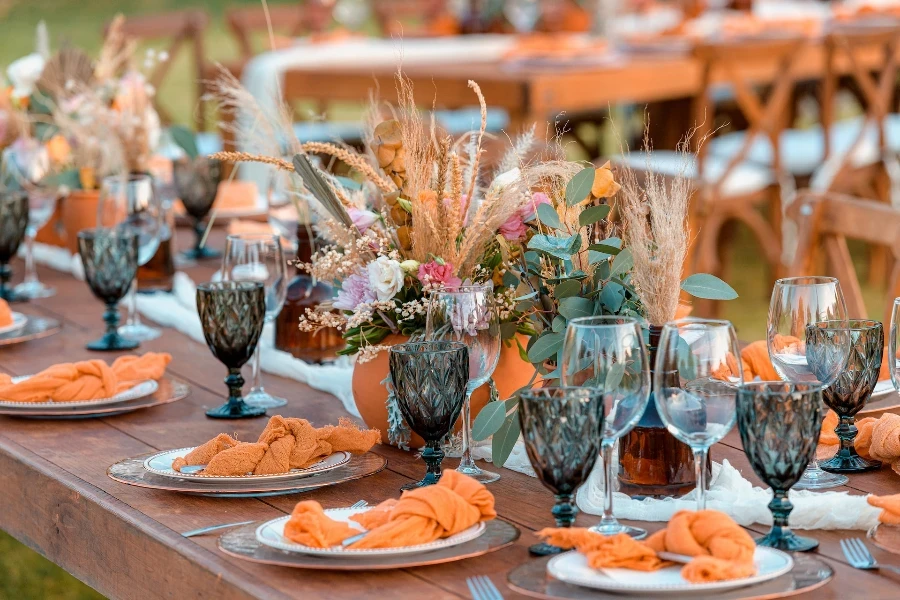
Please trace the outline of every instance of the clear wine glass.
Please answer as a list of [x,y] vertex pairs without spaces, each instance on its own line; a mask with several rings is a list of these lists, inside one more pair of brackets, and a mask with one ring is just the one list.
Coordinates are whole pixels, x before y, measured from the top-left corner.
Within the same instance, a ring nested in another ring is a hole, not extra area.
[[498,309],[495,304],[492,282],[483,284],[449,288],[434,292],[430,295],[426,321],[426,339],[464,342],[469,347],[469,378],[462,418],[463,454],[457,471],[472,477],[483,483],[490,483],[500,478],[499,474],[483,470],[476,466],[472,457],[470,408],[472,392],[490,379],[498,363],[501,345]]
[[[163,211],[159,197],[155,192],[152,178],[147,174],[109,176],[103,180],[99,199],[97,223],[99,227],[110,227],[133,232],[138,238],[138,266],[144,265],[151,260],[159,248],[163,223]],[[136,307],[137,278],[135,277],[128,299],[128,316],[125,324],[119,328],[119,333],[127,339],[138,341],[147,341],[155,339],[162,334],[159,329],[142,324]]]
[[[263,284],[265,291],[265,323],[270,323],[276,319],[285,302],[287,293],[287,268],[280,236],[272,234],[234,234],[227,236],[224,250],[222,276],[224,281],[255,281]],[[252,373],[253,381],[251,390],[244,399],[248,406],[262,408],[275,408],[285,406],[288,400],[268,394],[263,387],[260,366],[261,342],[255,349],[252,365]]]
[[28,190],[29,214],[25,240],[25,273],[23,282],[14,287],[14,293],[22,297],[32,299],[53,297],[57,291],[53,288],[44,284],[39,280],[35,264],[33,251],[35,238],[39,229],[49,221],[56,207],[58,190],[50,187],[35,187]]
[[611,457],[617,440],[633,429],[644,412],[650,397],[651,387],[648,356],[639,322],[629,317],[599,316],[576,318],[568,322],[562,355],[561,382],[562,386],[580,386],[600,391],[603,397],[605,416],[602,430],[601,451],[604,473],[604,509],[601,521],[590,530],[606,535],[626,534],[637,539],[646,538],[647,530],[620,524],[613,514],[613,490],[616,465]]
[[729,321],[687,318],[666,323],[661,333],[654,374],[655,398],[658,412],[668,431],[677,439],[690,446],[693,451],[697,486],[697,510],[705,510],[707,489],[706,470],[708,450],[731,430],[737,420],[735,404],[738,388],[743,382],[740,349],[734,329]]
[[[782,380],[793,382],[818,383],[825,387],[834,383],[847,360],[849,353],[849,337],[842,355],[840,348],[835,355],[833,348],[827,361],[818,361],[815,370],[808,359],[807,344],[807,328],[821,322],[828,321],[838,322],[842,328],[848,328],[848,316],[845,302],[838,280],[830,277],[811,276],[780,279],[775,282],[768,314],[767,343],[770,360]],[[848,482],[847,476],[826,472],[820,468],[817,460],[813,459],[799,481],[794,487],[800,489],[822,489],[840,486]]]
[[506,0],[503,4],[503,11],[504,15],[509,22],[519,34],[526,34],[532,32],[540,18],[542,13],[541,0]]
[[900,354],[898,354],[898,338],[900,338],[900,297],[894,299],[892,310],[889,337],[889,353],[883,358],[888,362],[891,379],[895,389],[900,393]]

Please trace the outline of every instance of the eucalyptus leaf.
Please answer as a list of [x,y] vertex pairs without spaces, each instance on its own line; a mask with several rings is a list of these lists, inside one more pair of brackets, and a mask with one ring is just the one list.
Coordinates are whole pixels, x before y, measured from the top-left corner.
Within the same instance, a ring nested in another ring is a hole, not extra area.
[[590,194],[594,179],[595,169],[592,167],[586,167],[574,176],[568,183],[566,187],[566,202],[569,206],[573,206],[587,199]]
[[500,325],[501,340],[507,340],[512,339],[515,335],[517,331],[518,324],[515,322],[507,322]]
[[516,274],[511,271],[506,271],[503,276],[502,283],[504,287],[515,287],[519,285],[519,279]]
[[625,364],[620,362],[611,365],[610,368],[607,372],[605,380],[605,391],[609,392],[617,389],[622,380],[625,373]]
[[615,246],[604,244],[593,244],[588,246],[588,251],[594,251],[600,253],[606,254],[608,256],[613,256],[618,255],[621,251],[621,249]]
[[527,354],[529,362],[534,363],[542,363],[549,358],[555,355],[561,349],[564,339],[563,333],[550,332],[542,335],[532,342]]
[[568,279],[557,285],[554,289],[554,296],[559,299],[580,295],[582,288],[580,281],[572,279]]
[[539,204],[537,208],[537,215],[541,223],[549,227],[556,229],[561,229],[562,227],[558,214],[552,205],[548,204]]
[[482,441],[495,434],[502,426],[506,419],[506,403],[502,401],[490,402],[484,406],[475,419],[472,426],[472,435],[475,441]]
[[555,257],[564,260],[569,259],[577,250],[581,244],[581,238],[579,234],[574,234],[573,236],[561,237],[539,234],[532,237],[529,241],[527,248],[534,250],[538,250]]
[[492,441],[492,461],[495,466],[503,466],[510,455],[518,439],[520,432],[520,424],[517,411],[506,417],[506,419],[500,428],[494,433]]
[[737,292],[728,284],[714,275],[702,273],[699,273],[688,276],[681,284],[681,289],[695,297],[704,299],[719,300],[732,300],[738,297]]
[[604,204],[592,206],[585,209],[579,216],[579,224],[582,226],[587,226],[604,219],[608,216],[611,210],[611,206]]
[[559,313],[569,320],[580,317],[592,316],[594,306],[592,301],[586,298],[580,297],[568,297],[559,301]]
[[558,333],[564,332],[566,328],[567,324],[567,319],[560,315],[556,315],[553,320],[551,327],[552,331]]
[[632,269],[634,263],[630,248],[626,248],[618,254],[613,262],[609,277],[613,277],[620,276]]
[[168,129],[173,140],[185,153],[192,161],[199,156],[199,151],[196,144],[196,137],[194,132],[189,128],[183,125],[173,125]]
[[614,314],[618,312],[624,300],[624,291],[620,284],[610,281],[605,284],[599,297],[601,303],[608,312]]

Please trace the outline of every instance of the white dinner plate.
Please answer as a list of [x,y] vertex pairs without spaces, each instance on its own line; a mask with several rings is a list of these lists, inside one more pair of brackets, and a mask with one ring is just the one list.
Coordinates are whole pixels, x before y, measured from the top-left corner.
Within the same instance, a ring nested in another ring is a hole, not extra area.
[[[296,543],[284,536],[284,527],[291,516],[285,516],[264,523],[257,528],[256,537],[259,542],[267,546],[286,551],[325,557],[356,558],[369,558],[422,553],[458,545],[472,540],[480,536],[485,530],[485,522],[480,522],[455,535],[424,544],[392,548],[366,549],[349,549],[339,545],[331,548],[315,548]],[[360,524],[350,520],[350,516],[370,510],[374,507],[350,508],[328,509],[324,511],[327,516],[337,521],[345,522],[360,532],[366,531]]]
[[143,462],[145,470],[158,475],[182,480],[214,483],[219,482],[232,482],[236,480],[259,480],[276,481],[302,478],[337,468],[349,462],[351,456],[349,452],[341,451],[335,452],[316,463],[303,469],[293,469],[286,473],[260,475],[218,476],[198,474],[206,465],[186,467],[187,472],[176,471],[171,467],[176,458],[185,456],[195,448],[191,447],[160,452],[149,457]]
[[8,325],[0,327],[0,335],[21,329],[26,325],[28,319],[26,315],[16,312],[12,312],[11,315],[13,322]]
[[602,569],[593,569],[589,567],[585,555],[574,551],[559,555],[550,560],[547,565],[547,572],[556,579],[574,585],[623,594],[638,594],[653,597],[660,594],[695,594],[733,589],[761,583],[778,577],[790,571],[793,566],[793,560],[786,552],[766,547],[757,547],[753,558],[758,574],[742,579],[698,584],[689,582],[682,578],[680,572],[683,566],[679,564],[652,572],[616,568]]
[[[47,402],[28,402],[12,401],[0,399],[0,406],[30,407],[35,408],[44,407],[61,408],[70,408],[111,404],[119,403],[146,397],[156,392],[160,386],[156,380],[148,379],[127,390],[112,397],[83,401],[73,401],[59,402],[51,400]],[[14,384],[28,379],[34,375],[26,375],[12,378]]]
[[895,391],[891,379],[886,380],[878,381],[875,386],[871,395],[871,398],[876,398],[885,396],[890,394]]

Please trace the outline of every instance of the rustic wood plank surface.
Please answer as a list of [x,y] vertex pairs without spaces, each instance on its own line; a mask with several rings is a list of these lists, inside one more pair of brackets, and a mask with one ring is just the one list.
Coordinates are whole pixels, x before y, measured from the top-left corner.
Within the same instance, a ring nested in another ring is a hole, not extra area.
[[[519,526],[524,533],[515,545],[482,557],[444,565],[377,573],[309,572],[254,564],[226,556],[217,550],[215,534],[186,539],[180,533],[194,528],[235,521],[269,519],[289,512],[299,499],[316,499],[327,507],[345,506],[363,498],[371,503],[398,495],[400,485],[420,477],[424,466],[409,453],[382,446],[376,450],[388,458],[388,468],[373,477],[299,495],[259,499],[214,499],[180,495],[119,484],[105,476],[108,465],[145,452],[199,443],[224,430],[245,439],[254,438],[266,422],[262,419],[225,422],[205,418],[203,409],[224,402],[223,368],[202,345],[171,329],[159,339],[142,345],[141,350],[167,351],[175,356],[168,373],[191,384],[192,396],[176,403],[111,418],[64,421],[21,420],[0,417],[0,527],[110,598],[135,599],[178,598],[355,598],[389,594],[396,598],[469,598],[464,578],[478,573],[492,577],[507,598],[518,597],[504,585],[507,571],[530,559],[526,548],[536,540],[531,532],[551,524],[552,497],[535,479],[503,469],[501,481],[491,485],[500,517]],[[83,345],[100,333],[102,308],[84,283],[52,270],[41,269],[41,278],[57,288],[57,296],[16,307],[26,313],[59,317],[65,321],[64,331],[54,337],[0,349],[0,369],[11,374],[31,374],[55,362],[112,356],[89,353]],[[818,552],[836,571],[835,581],[806,597],[838,599],[864,594],[868,599],[897,597],[899,578],[888,573],[864,572],[848,567],[837,543],[842,537],[861,536],[864,532],[816,531],[810,534],[822,542]],[[333,422],[345,414],[339,401],[298,382],[266,375],[266,387],[290,401],[281,414],[307,418],[317,424]],[[885,469],[851,478],[849,494],[900,492],[900,477]],[[712,451],[716,461],[726,458],[754,483],[759,484],[742,453],[738,435],[734,431]],[[188,270],[196,282],[209,279],[214,264]],[[900,565],[900,557],[869,547],[879,561]],[[590,525],[598,518],[580,514],[578,524]],[[751,530],[762,534],[767,527],[754,525]],[[651,531],[663,524],[646,523]]]

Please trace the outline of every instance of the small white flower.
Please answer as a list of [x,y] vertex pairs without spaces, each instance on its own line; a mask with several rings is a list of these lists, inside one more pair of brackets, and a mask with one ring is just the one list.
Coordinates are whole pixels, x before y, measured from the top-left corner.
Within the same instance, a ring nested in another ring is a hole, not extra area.
[[10,82],[13,86],[12,94],[14,98],[19,99],[29,97],[32,93],[37,82],[41,76],[46,62],[43,56],[37,53],[32,53],[21,58],[11,63],[7,69],[7,76]]
[[404,280],[404,274],[403,270],[398,262],[385,256],[380,256],[374,261],[370,262],[367,266],[367,270],[370,286],[375,293],[379,301],[389,301],[402,289]]

